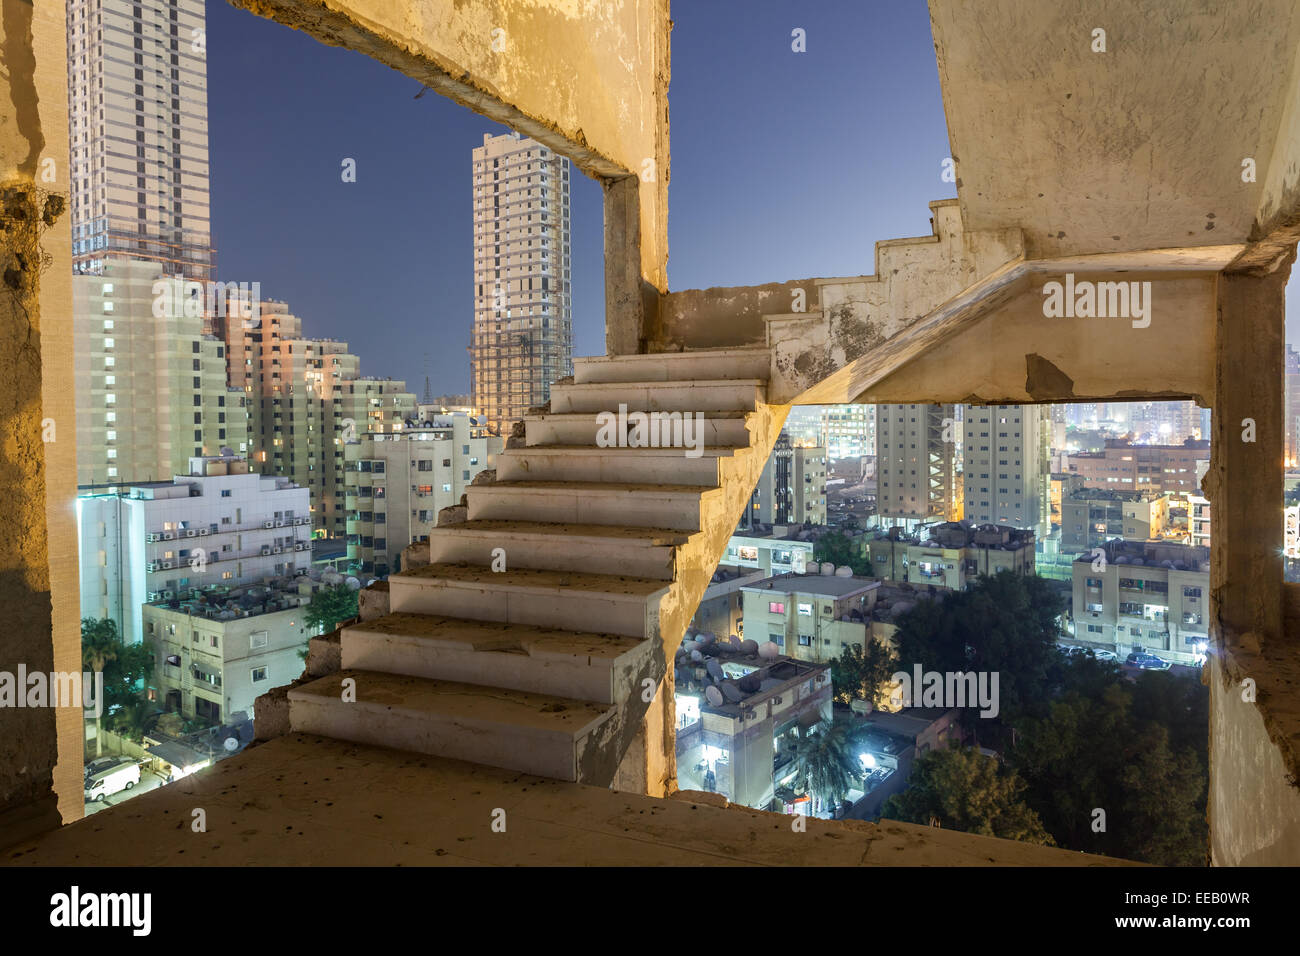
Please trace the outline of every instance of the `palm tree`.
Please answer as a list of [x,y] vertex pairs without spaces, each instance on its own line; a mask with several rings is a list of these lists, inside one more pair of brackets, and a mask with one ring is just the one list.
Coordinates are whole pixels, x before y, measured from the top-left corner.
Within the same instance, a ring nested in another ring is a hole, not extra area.
[[792,741],[793,760],[796,770],[807,782],[808,791],[828,804],[840,802],[861,780],[861,768],[853,747],[853,736],[845,723],[824,720],[806,730],[804,735]]
[[[102,672],[107,664],[117,658],[121,643],[115,622],[110,619],[82,618],[82,635],[83,669],[92,674]],[[98,713],[94,718],[96,730],[96,756],[100,756],[102,747],[101,725],[102,715],[105,709],[105,700],[99,700],[97,709]]]

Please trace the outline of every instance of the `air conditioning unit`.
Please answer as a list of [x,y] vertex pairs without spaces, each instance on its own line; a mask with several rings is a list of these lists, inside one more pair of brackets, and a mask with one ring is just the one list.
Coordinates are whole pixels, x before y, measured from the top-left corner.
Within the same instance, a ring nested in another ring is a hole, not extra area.
[[306,576],[308,573],[308,569],[304,568],[294,570],[294,577],[302,576]]
[[270,554],[271,550],[269,546],[263,546],[260,550],[260,554],[265,556]]
[[184,532],[185,537],[193,537],[197,536],[197,531],[191,529]]
[[306,544],[300,542],[295,544],[295,551],[306,551],[307,549]]
[[163,532],[161,536],[163,540],[173,540],[176,536],[174,532]]
[[310,519],[306,517],[302,517],[296,520],[299,525],[304,525],[308,524]]
[[159,570],[159,562],[148,562],[147,565],[147,570],[151,572]]
[[171,599],[174,595],[173,591],[169,590],[163,590],[160,594],[161,599]]
[[265,529],[269,529],[274,527],[275,523],[272,521],[265,521],[262,526]]
[[205,528],[198,531],[199,536],[206,536],[210,534],[210,529]]
[[273,553],[280,554],[284,551],[283,547],[278,546],[273,549]]
[[161,569],[171,569],[174,567],[174,563],[169,561],[161,562]]
[[275,527],[284,527],[286,523],[282,520],[278,520],[274,522]]
[[148,533],[146,536],[146,540],[149,542],[156,542],[160,540],[161,536],[157,533]]
[[161,592],[151,592],[153,591],[147,593],[147,599],[150,601],[155,601],[161,598]]

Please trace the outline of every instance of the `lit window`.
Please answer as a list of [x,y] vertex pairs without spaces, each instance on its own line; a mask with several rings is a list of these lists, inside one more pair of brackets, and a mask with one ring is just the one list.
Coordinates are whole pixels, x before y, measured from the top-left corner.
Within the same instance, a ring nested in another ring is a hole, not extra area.
[[103,310],[105,313],[112,312],[114,308],[114,304],[111,302],[103,302]]
[[110,349],[114,347],[115,342],[114,338],[110,337],[105,337],[104,342],[104,349]]

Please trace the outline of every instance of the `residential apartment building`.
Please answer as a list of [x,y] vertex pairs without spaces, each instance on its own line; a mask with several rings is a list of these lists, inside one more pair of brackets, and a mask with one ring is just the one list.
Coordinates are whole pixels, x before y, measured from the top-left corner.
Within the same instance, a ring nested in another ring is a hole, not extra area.
[[369,431],[345,445],[345,491],[347,550],[350,568],[380,577],[400,570],[400,555],[407,546],[418,541],[427,541],[431,529],[437,525],[439,510],[458,504],[466,489],[481,471],[492,469],[505,441],[479,420],[463,414],[448,414],[409,424],[399,430]]
[[249,425],[244,392],[228,387],[225,342],[204,332],[203,308],[182,306],[192,291],[178,278],[163,278],[156,262],[111,258],[97,265],[97,273],[73,276],[73,308],[77,460],[79,485],[109,487],[136,482],[163,480],[187,470],[189,458],[220,454],[224,447],[242,456],[249,452]]
[[732,536],[725,554],[719,564],[750,570],[760,570],[769,575],[788,573],[804,573],[807,564],[812,561],[815,544],[813,540],[801,540],[798,536],[800,530],[777,525],[767,535],[757,531],[747,534],[736,534]]
[[1135,542],[1118,540],[1103,544],[1105,562],[1090,554],[1079,555],[1073,566],[1073,613],[1076,642],[1103,647],[1123,657],[1133,651],[1149,651],[1173,663],[1196,664],[1207,643],[1210,588],[1209,549],[1164,542]]
[[820,573],[820,566],[810,565],[807,574],[774,577],[743,588],[745,635],[760,644],[771,641],[785,654],[802,661],[821,663],[838,656],[850,645],[863,643],[875,597],[873,593],[882,586],[879,580]]
[[201,280],[213,278],[214,253],[211,246],[206,79],[205,9],[203,0],[66,0],[73,267],[77,274],[100,274],[110,260],[133,259],[151,263],[155,273]]
[[471,345],[472,403],[501,435],[531,407],[549,402],[551,383],[573,374],[571,307],[569,161],[538,142],[510,133],[498,136],[486,135],[472,155],[474,238],[474,310]]
[[1145,491],[1121,491],[1112,489],[1084,487],[1062,497],[1060,553],[1077,554],[1103,545],[1106,541],[1117,538],[1141,541],[1159,537],[1170,524],[1170,495]]
[[240,711],[253,719],[255,699],[275,687],[290,683],[302,674],[303,663],[299,653],[311,635],[303,614],[311,589],[268,584],[208,589],[182,598],[146,603],[141,610],[144,637],[155,649],[156,657],[153,683],[163,710],[218,724]]
[[678,659],[675,699],[678,784],[682,789],[707,789],[721,794],[734,804],[762,809],[772,809],[779,780],[791,772],[792,743],[822,721],[832,719],[833,691],[830,667],[782,656],[762,657],[752,646],[747,650],[732,645],[729,649],[710,646],[710,656],[696,663],[688,657]]
[[976,524],[991,524],[1032,530],[1042,540],[1050,533],[1050,473],[1048,439],[1050,419],[1044,407],[1035,405],[967,406],[964,417],[963,466],[964,518]]
[[1072,476],[1078,477],[1084,486],[1185,495],[1198,489],[1197,461],[1209,459],[1209,442],[1205,440],[1191,440],[1179,445],[1136,445],[1120,440],[1106,440],[1104,451],[1063,456],[1062,469]]
[[751,529],[760,524],[775,525],[810,524],[823,526],[826,522],[826,457],[824,448],[795,446],[784,432],[777,441],[751,496],[750,505],[741,521],[741,527]]
[[[1283,402],[1285,449],[1285,467],[1293,470],[1300,467],[1300,353],[1288,343],[1285,348]],[[1201,438],[1209,438],[1208,429]]]
[[120,493],[87,495],[77,499],[79,538],[81,616],[113,619],[127,642],[142,640],[141,607],[150,601],[168,601],[197,588],[228,587],[266,578],[306,574],[312,562],[309,491],[282,478],[251,473],[246,461],[237,457],[194,458],[186,471],[165,482],[150,482],[127,486]]
[[824,446],[830,459],[867,457],[876,455],[876,406],[867,404],[821,406],[821,431],[820,444]]
[[955,509],[957,443],[962,436],[954,405],[875,405],[877,460],[877,511],[883,525],[895,524],[909,529],[917,524],[946,520],[953,517]]
[[1023,575],[1035,574],[1035,536],[1033,531],[994,525],[976,526],[967,521],[927,526],[909,536],[898,527],[869,538],[866,543],[874,577],[889,581],[917,583],[963,590],[983,575],[992,575],[1004,570]]
[[217,319],[216,325],[228,345],[230,385],[244,392],[249,410],[251,460],[261,473],[283,476],[311,490],[314,533],[326,537],[345,537],[347,521],[344,494],[345,443],[369,431],[394,431],[415,414],[416,398],[402,381],[361,376],[359,357],[350,352],[347,343],[330,339],[314,339],[303,336],[301,318],[292,314],[284,302],[263,301],[257,319]]

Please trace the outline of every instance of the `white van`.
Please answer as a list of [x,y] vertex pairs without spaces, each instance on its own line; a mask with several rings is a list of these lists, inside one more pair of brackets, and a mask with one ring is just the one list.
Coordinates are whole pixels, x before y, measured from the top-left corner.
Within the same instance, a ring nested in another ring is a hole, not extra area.
[[140,781],[140,766],[132,761],[101,771],[86,779],[84,787],[84,796],[86,801],[103,801],[106,796],[131,788]]

